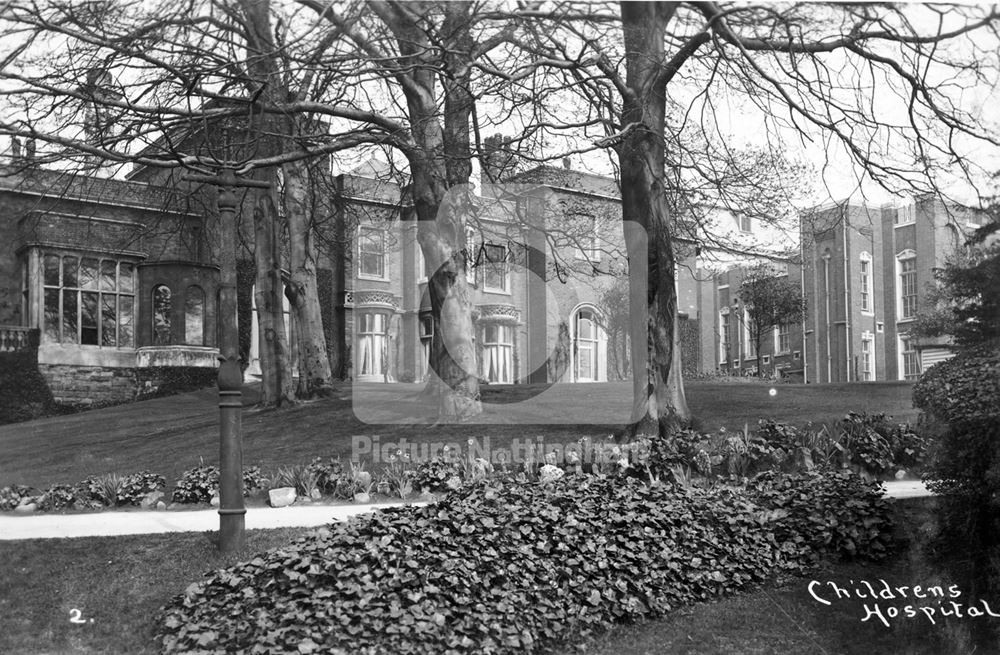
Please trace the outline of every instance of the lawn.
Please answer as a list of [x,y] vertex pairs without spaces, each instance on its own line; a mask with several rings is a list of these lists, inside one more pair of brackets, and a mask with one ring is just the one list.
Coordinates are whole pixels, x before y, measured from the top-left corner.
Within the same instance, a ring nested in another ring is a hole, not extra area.
[[[0,653],[153,653],[154,615],[163,604],[199,578],[202,572],[286,543],[307,530],[249,531],[247,548],[237,556],[219,557],[211,541],[211,533],[0,542],[0,590]],[[887,580],[891,585],[933,584],[933,580],[914,549],[881,564],[844,563],[827,565],[803,578],[790,578],[772,587],[710,603],[680,608],[664,619],[615,629],[587,644],[585,652],[600,655],[755,653],[795,654],[806,653],[944,653],[945,623],[933,626],[921,619],[898,620],[891,629],[873,621],[862,622],[864,601],[854,600],[823,606],[811,598],[806,589],[810,580],[830,581],[851,588],[855,582]],[[915,534],[931,505],[926,501],[899,501],[906,533]],[[83,624],[70,621],[75,608]],[[576,652],[568,643],[564,655]]]
[[[509,447],[512,440],[543,436],[546,443],[567,443],[585,436],[601,440],[622,426],[617,422],[600,423],[600,416],[619,416],[622,407],[630,406],[630,386],[620,383],[559,386],[548,409],[522,410],[519,416],[512,408],[533,390],[525,386],[484,388],[484,401],[492,404],[484,418],[492,423],[430,425],[378,424],[357,419],[348,388],[343,397],[305,402],[285,410],[255,410],[256,392],[247,387],[243,423],[245,464],[271,469],[284,464],[307,463],[313,456],[350,456],[353,436],[378,437],[383,444],[404,438],[411,442],[464,443],[469,437],[488,438],[492,448]],[[170,484],[201,459],[210,464],[218,460],[217,405],[213,389],[0,427],[0,485],[25,484],[42,487],[57,483],[75,483],[90,475],[111,472],[127,473],[147,469],[164,474]],[[756,383],[726,383],[694,381],[687,384],[688,400],[700,429],[711,432],[723,426],[735,430],[764,416],[793,423],[832,423],[850,411],[884,411],[903,421],[916,419],[910,400],[911,385],[904,383],[866,383],[823,385],[777,385],[773,397],[767,385]],[[365,395],[368,408],[390,408],[392,388],[371,384]],[[414,396],[416,385],[390,385]],[[580,424],[580,417],[590,417],[591,423]],[[519,422],[535,416],[539,423]]]
[[245,550],[223,558],[215,548],[215,533],[191,533],[90,538],[0,541],[0,653],[30,654],[34,653],[65,654],[106,653],[127,655],[156,652],[152,642],[155,615],[160,607],[207,571],[246,559],[256,552],[283,545],[309,531],[304,529],[248,530]]

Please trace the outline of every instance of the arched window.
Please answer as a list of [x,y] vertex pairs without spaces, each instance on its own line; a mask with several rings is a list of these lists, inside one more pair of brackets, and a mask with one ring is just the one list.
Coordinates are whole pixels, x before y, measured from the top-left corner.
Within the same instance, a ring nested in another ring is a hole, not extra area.
[[168,345],[171,341],[171,315],[172,307],[171,292],[168,287],[162,285],[154,287],[152,294],[152,303],[153,307],[152,316],[153,345]]
[[592,308],[582,307],[577,311],[573,321],[574,355],[574,377],[576,382],[592,382],[601,380],[606,367],[602,345],[603,337],[603,330],[596,313]]
[[203,290],[197,286],[190,286],[187,290],[185,300],[185,343],[189,345],[204,345],[204,315],[205,295]]

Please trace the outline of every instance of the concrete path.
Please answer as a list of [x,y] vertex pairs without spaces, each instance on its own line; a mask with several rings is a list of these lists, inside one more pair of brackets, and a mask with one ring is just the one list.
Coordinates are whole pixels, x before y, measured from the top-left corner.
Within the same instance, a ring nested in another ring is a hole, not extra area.
[[[124,511],[83,514],[41,514],[28,516],[0,515],[0,540],[17,540],[41,538],[62,538],[179,532],[201,532],[218,530],[219,518],[216,509],[187,511]],[[402,503],[386,503],[375,505],[302,505],[277,509],[265,507],[247,508],[246,529],[263,529],[297,527],[316,527],[382,508],[402,505]],[[887,497],[897,499],[932,496],[922,481],[883,481]],[[426,503],[410,503],[421,506]]]
[[[0,515],[0,540],[17,540],[43,538],[61,538],[178,532],[218,531],[219,515],[215,509],[184,511],[115,511],[80,514],[41,514],[28,516]],[[403,503],[385,503],[374,505],[305,505],[280,508],[259,507],[247,508],[246,529],[302,527],[316,527],[382,508],[399,506]],[[426,503],[410,503],[421,506]]]

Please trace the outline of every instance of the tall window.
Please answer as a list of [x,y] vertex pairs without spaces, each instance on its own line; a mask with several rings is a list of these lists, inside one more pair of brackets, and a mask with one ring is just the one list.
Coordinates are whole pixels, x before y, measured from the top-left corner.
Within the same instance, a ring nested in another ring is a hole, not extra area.
[[774,350],[775,354],[786,353],[790,351],[790,324],[786,323],[778,324],[775,329]]
[[187,290],[185,298],[185,343],[191,345],[204,345],[204,315],[205,295],[203,290],[197,286],[190,286]]
[[513,343],[511,326],[498,324],[487,324],[484,328],[483,343],[484,353],[482,366],[484,375],[489,382],[507,384],[513,383]]
[[744,307],[742,317],[742,327],[741,334],[743,350],[743,359],[751,359],[756,357],[756,345],[753,341],[751,333],[751,321],[748,309]]
[[916,259],[913,255],[907,258],[899,260],[900,311],[900,319],[907,319],[915,317],[917,310],[917,292]]
[[507,249],[504,245],[484,244],[482,250],[482,257],[479,263],[483,265],[483,288],[487,291],[502,292],[506,293],[508,289],[508,274]]
[[385,278],[385,235],[383,230],[377,227],[363,226],[359,228],[359,275],[378,278]]
[[575,324],[575,366],[576,380],[582,382],[597,381],[599,373],[598,369],[599,353],[599,327],[596,316],[592,310],[582,309],[577,314]]
[[861,306],[862,311],[867,312],[872,312],[872,296],[871,257],[867,252],[861,253],[860,264],[860,284]]
[[422,314],[419,319],[419,324],[422,358],[419,368],[419,374],[418,381],[425,381],[430,371],[430,359],[434,330],[432,314]]
[[363,313],[361,317],[359,336],[359,355],[358,359],[359,375],[364,376],[383,376],[387,370],[388,365],[387,336],[387,326],[386,315],[381,313]]
[[752,225],[750,216],[746,215],[741,215],[738,217],[739,229],[743,232],[748,233],[752,231]]
[[903,379],[908,380],[914,380],[919,377],[920,371],[919,357],[915,347],[914,341],[910,336],[901,335],[899,339],[902,364]]
[[46,342],[114,347],[133,347],[133,333],[135,274],[133,264],[109,259],[44,254],[43,259],[43,293],[45,338]]
[[869,333],[862,334],[862,381],[869,381],[873,379],[873,336]]
[[720,350],[719,359],[720,363],[728,362],[730,355],[730,341],[729,337],[730,329],[729,312],[720,312]]
[[172,296],[171,291],[168,287],[160,285],[154,288],[152,294],[152,302],[153,310],[152,317],[153,345],[167,345],[171,343]]

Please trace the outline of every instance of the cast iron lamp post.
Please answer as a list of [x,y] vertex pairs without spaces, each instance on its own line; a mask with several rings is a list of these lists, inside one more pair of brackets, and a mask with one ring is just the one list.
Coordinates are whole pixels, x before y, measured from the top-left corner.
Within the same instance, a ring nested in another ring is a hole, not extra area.
[[222,167],[218,175],[184,175],[183,180],[216,185],[218,189],[217,203],[220,225],[220,239],[219,332],[220,365],[218,375],[218,388],[220,415],[220,525],[219,551],[229,553],[241,549],[244,543],[246,509],[243,497],[242,480],[242,441],[241,422],[242,400],[242,374],[239,358],[239,339],[237,309],[236,259],[237,233],[235,218],[237,199],[234,189],[240,187],[269,188],[270,184],[262,181],[238,178],[232,168]]

